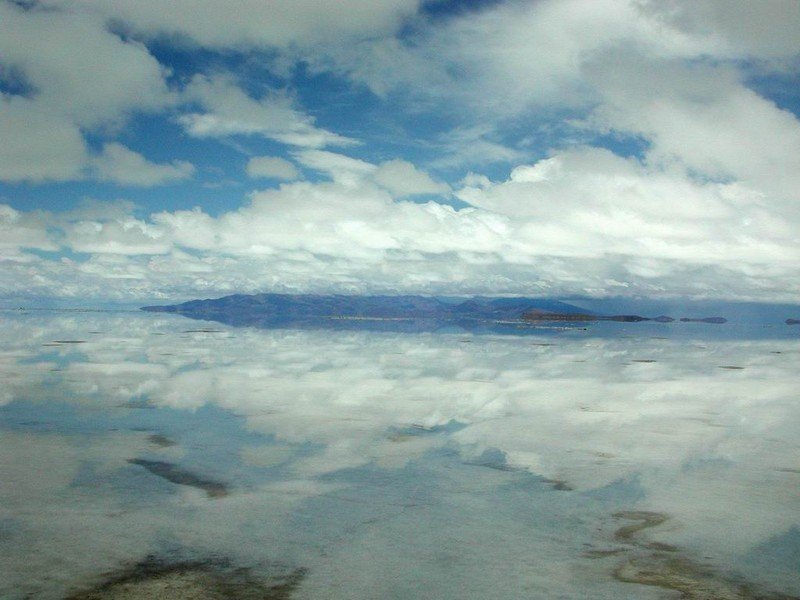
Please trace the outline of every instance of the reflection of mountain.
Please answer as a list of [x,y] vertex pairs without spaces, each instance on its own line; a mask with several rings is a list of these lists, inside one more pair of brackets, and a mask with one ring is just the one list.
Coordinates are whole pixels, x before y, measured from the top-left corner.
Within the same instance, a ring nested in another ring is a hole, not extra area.
[[[371,322],[370,329],[381,328],[380,322],[406,321],[402,329],[417,330],[439,329],[453,324],[469,329],[480,327],[479,322],[492,322],[521,321],[522,315],[531,311],[545,311],[550,314],[586,316],[586,311],[556,300],[524,298],[495,298],[477,297],[464,300],[421,296],[378,296],[257,294],[253,295],[233,295],[217,299],[195,300],[176,305],[143,307],[144,311],[177,313],[192,318],[211,320],[237,325],[276,326],[286,324],[313,326],[324,320],[328,327],[347,329],[362,328],[363,322]],[[390,329],[398,330],[395,322]]]
[[[521,316],[522,319],[529,322],[574,322],[597,321],[634,322],[649,321],[653,319],[636,315],[622,315],[606,316],[583,313],[572,313],[554,312],[536,309],[524,312]],[[669,317],[662,317],[655,319],[659,322],[669,322],[673,320]]]
[[681,322],[695,322],[702,323],[719,324],[723,324],[727,322],[727,319],[723,317],[716,317],[694,318],[687,318],[685,317],[680,319]]

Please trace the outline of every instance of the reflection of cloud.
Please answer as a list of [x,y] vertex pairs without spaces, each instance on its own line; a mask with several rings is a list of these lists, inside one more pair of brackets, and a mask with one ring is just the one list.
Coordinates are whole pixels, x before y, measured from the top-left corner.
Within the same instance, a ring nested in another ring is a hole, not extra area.
[[[146,422],[182,444],[181,431],[204,420],[222,432],[221,415],[241,416],[249,438],[229,433],[198,438],[169,452],[184,468],[213,469],[205,455],[234,461],[227,473],[233,492],[223,500],[228,521],[210,513],[201,494],[180,490],[171,512],[188,502],[203,515],[201,524],[189,526],[180,519],[168,529],[187,543],[239,553],[231,528],[260,522],[252,536],[268,525],[283,544],[273,552],[302,543],[305,533],[290,532],[292,511],[302,509],[319,526],[334,530],[306,532],[327,541],[343,534],[313,509],[315,497],[330,511],[341,502],[353,503],[354,514],[369,519],[369,505],[391,514],[388,503],[409,504],[403,493],[423,494],[408,510],[411,521],[424,503],[439,503],[456,488],[493,496],[511,493],[500,484],[525,481],[524,472],[565,483],[577,490],[562,497],[584,502],[620,481],[637,481],[642,490],[642,506],[674,515],[671,530],[657,535],[718,558],[738,556],[796,524],[796,474],[790,471],[800,458],[793,440],[800,423],[796,402],[794,342],[758,341],[692,342],[658,339],[469,336],[467,345],[461,335],[407,335],[313,331],[225,329],[218,333],[184,333],[188,321],[144,315],[83,316],[43,320],[31,337],[20,334],[32,317],[16,318],[4,326],[0,378],[13,381],[14,399],[37,399],[43,412],[53,396],[93,409],[92,423],[104,418],[102,409],[137,400],[164,410],[129,409],[128,423]],[[126,459],[158,452],[142,432],[111,452],[98,439],[66,452],[30,441],[42,457],[59,451],[63,463],[52,476],[43,470],[47,487],[27,494],[32,504],[70,485],[81,462],[98,461],[97,452],[104,452],[101,487],[119,479]],[[365,528],[355,553],[388,543],[382,524]],[[396,498],[360,499],[373,480],[362,473],[374,469],[379,485],[396,486]],[[103,331],[78,347],[41,348],[42,341],[65,338],[81,339],[90,330]],[[506,462],[507,471],[475,466],[488,449]],[[63,362],[61,371],[50,372],[55,360]],[[403,474],[414,477],[415,487],[404,483]],[[197,410],[210,404],[225,411]]]

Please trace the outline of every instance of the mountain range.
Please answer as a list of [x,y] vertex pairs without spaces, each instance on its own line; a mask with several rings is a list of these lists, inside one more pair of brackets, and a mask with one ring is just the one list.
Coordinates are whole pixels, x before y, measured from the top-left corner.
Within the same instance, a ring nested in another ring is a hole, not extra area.
[[141,307],[144,311],[178,313],[187,316],[236,324],[267,320],[340,319],[400,319],[452,321],[474,320],[487,321],[520,321],[526,312],[537,311],[553,314],[587,314],[586,310],[558,300],[513,297],[509,298],[495,297],[450,298],[413,295],[391,296],[320,295],[308,294],[268,294],[249,295],[237,294],[215,299],[194,300],[174,305]]

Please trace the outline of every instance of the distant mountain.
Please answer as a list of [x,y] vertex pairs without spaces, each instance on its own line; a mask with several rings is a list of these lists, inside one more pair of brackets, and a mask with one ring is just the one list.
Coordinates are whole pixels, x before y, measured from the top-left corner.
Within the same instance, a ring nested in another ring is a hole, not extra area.
[[286,321],[310,319],[427,319],[447,321],[479,320],[484,321],[519,321],[524,313],[535,310],[545,311],[555,314],[587,314],[585,310],[563,302],[548,299],[475,297],[467,299],[442,298],[423,296],[369,296],[290,294],[267,294],[245,295],[238,294],[215,299],[194,300],[175,305],[141,307],[144,311],[177,313],[195,318],[214,320],[233,324],[260,323],[266,321]]

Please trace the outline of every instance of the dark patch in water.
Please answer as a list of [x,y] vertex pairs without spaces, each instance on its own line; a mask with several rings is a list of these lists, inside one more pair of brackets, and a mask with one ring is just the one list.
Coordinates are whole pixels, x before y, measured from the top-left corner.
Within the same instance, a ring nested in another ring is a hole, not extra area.
[[552,485],[553,489],[559,491],[572,491],[575,489],[566,482],[567,481],[552,479],[543,479],[544,482]]
[[153,409],[156,407],[147,400],[143,399],[133,399],[123,404],[124,408],[137,409]]
[[740,366],[724,365],[725,366],[720,366],[718,367],[722,369],[735,370],[742,370],[745,368]]
[[147,437],[150,443],[163,448],[175,446],[177,443],[161,434],[153,434]]
[[128,459],[128,462],[143,467],[155,475],[175,484],[193,487],[204,490],[210,498],[216,498],[222,497],[228,494],[227,486],[219,481],[204,479],[171,463],[159,461],[154,461],[142,459]]
[[262,580],[255,577],[250,569],[232,566],[226,561],[167,562],[151,557],[142,562],[113,575],[91,589],[70,594],[65,600],[256,600],[289,600],[306,575],[305,569],[297,569],[284,575]]
[[658,361],[651,359],[633,359],[632,362],[637,363],[655,363]]
[[582,555],[584,558],[597,559],[603,558],[611,556],[615,556],[626,552],[626,549],[620,548],[614,549],[605,549],[601,550],[597,549],[589,550],[585,551]]
[[53,343],[56,344],[77,344],[86,343],[86,340],[54,340]]

